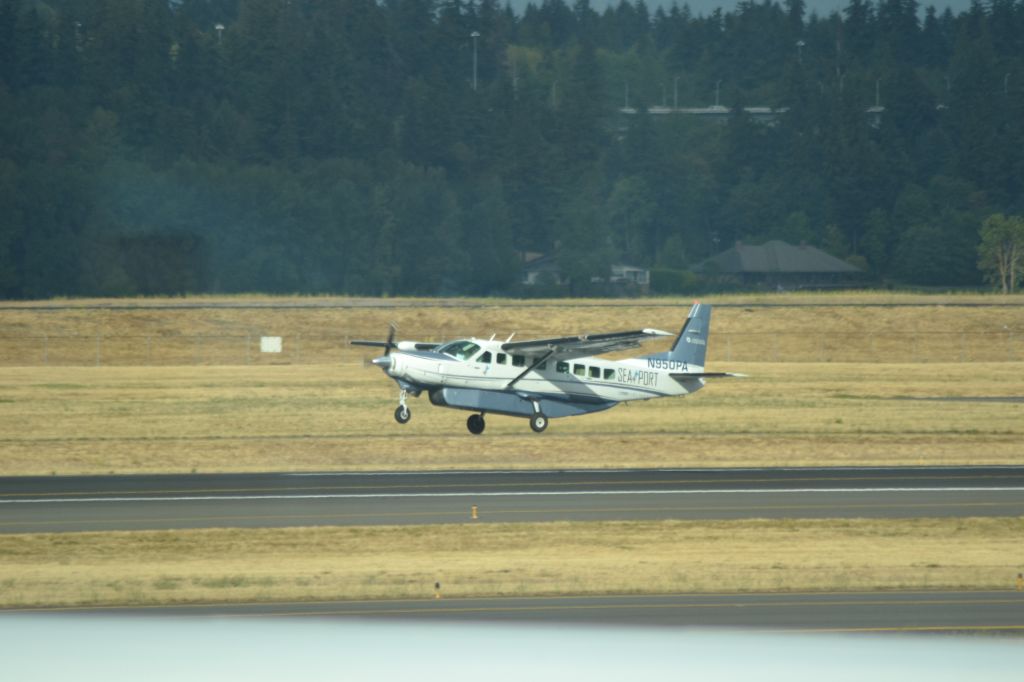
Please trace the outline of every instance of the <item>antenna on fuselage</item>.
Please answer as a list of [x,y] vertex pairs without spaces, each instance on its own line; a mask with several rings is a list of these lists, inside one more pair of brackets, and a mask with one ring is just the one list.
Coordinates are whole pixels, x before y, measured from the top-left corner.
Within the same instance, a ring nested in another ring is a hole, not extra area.
[[505,343],[507,343],[511,341],[514,336],[515,336],[516,332],[514,332],[506,339]]

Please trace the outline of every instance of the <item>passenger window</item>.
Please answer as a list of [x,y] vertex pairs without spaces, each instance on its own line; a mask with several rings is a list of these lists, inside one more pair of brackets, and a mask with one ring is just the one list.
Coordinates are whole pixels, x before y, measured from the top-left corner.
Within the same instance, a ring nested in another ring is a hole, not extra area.
[[574,364],[573,369],[574,374],[581,377],[586,375],[586,367],[581,364]]
[[525,357],[521,355],[512,355],[512,365],[516,367],[524,367],[526,363],[525,362]]
[[565,374],[569,374],[569,363],[561,361],[556,363],[556,372]]
[[477,361],[481,363],[492,363],[492,356],[489,351],[485,351],[485,352],[481,354]]
[[498,353],[496,357],[496,362],[499,364],[507,364],[507,355],[503,353]]
[[610,380],[614,379],[615,375],[615,369],[604,369],[604,380]]
[[600,368],[596,367],[589,367],[589,375],[591,378],[600,379],[601,377],[601,372]]

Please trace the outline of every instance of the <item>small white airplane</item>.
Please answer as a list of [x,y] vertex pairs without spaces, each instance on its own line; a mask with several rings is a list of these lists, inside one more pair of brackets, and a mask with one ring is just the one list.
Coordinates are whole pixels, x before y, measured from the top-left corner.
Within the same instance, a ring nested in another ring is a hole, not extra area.
[[483,433],[486,413],[528,417],[533,432],[544,432],[550,419],[603,411],[623,402],[689,394],[703,387],[707,378],[744,376],[739,374],[704,372],[704,368],[711,312],[711,305],[694,304],[672,348],[665,352],[617,361],[600,359],[596,355],[638,347],[642,341],[673,335],[668,332],[652,329],[523,341],[468,338],[441,344],[410,341],[394,342],[395,329],[392,325],[387,341],[351,341],[353,345],[384,347],[384,355],[371,360],[400,386],[399,405],[393,416],[402,425],[412,418],[406,397],[427,391],[433,405],[472,411],[466,423],[471,434]]

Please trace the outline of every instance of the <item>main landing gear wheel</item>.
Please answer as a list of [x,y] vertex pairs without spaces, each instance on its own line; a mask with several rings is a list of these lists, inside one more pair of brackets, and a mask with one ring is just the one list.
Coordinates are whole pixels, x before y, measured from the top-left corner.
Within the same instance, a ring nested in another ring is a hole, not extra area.
[[547,427],[548,423],[548,419],[544,414],[536,413],[530,419],[530,426],[533,431],[537,433],[542,433]]
[[482,434],[486,425],[482,414],[471,414],[467,420],[467,427],[470,433],[477,435]]
[[398,423],[403,424],[407,423],[411,418],[411,412],[406,405],[400,405],[395,411],[394,415],[395,419]]

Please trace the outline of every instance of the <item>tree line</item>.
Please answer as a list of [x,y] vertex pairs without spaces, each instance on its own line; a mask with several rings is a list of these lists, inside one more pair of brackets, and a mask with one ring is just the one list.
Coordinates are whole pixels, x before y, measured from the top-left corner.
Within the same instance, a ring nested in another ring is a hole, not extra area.
[[[519,14],[493,0],[0,0],[0,295],[6,298],[248,291],[393,295],[518,293],[522,253],[557,253],[571,294],[586,294],[614,261],[678,272],[739,240],[807,242],[860,266],[884,283],[981,287],[979,228],[988,216],[1024,214],[1024,0],[975,1],[966,12],[924,10],[913,0],[854,0],[828,17],[807,12],[803,0],[741,2],[735,9],[696,16],[685,4],[652,10],[641,0],[597,11],[586,1],[543,0]],[[719,121],[679,113],[651,114],[649,108],[707,107],[717,101],[733,112]],[[747,106],[768,106],[781,112],[768,124],[742,112]]]

